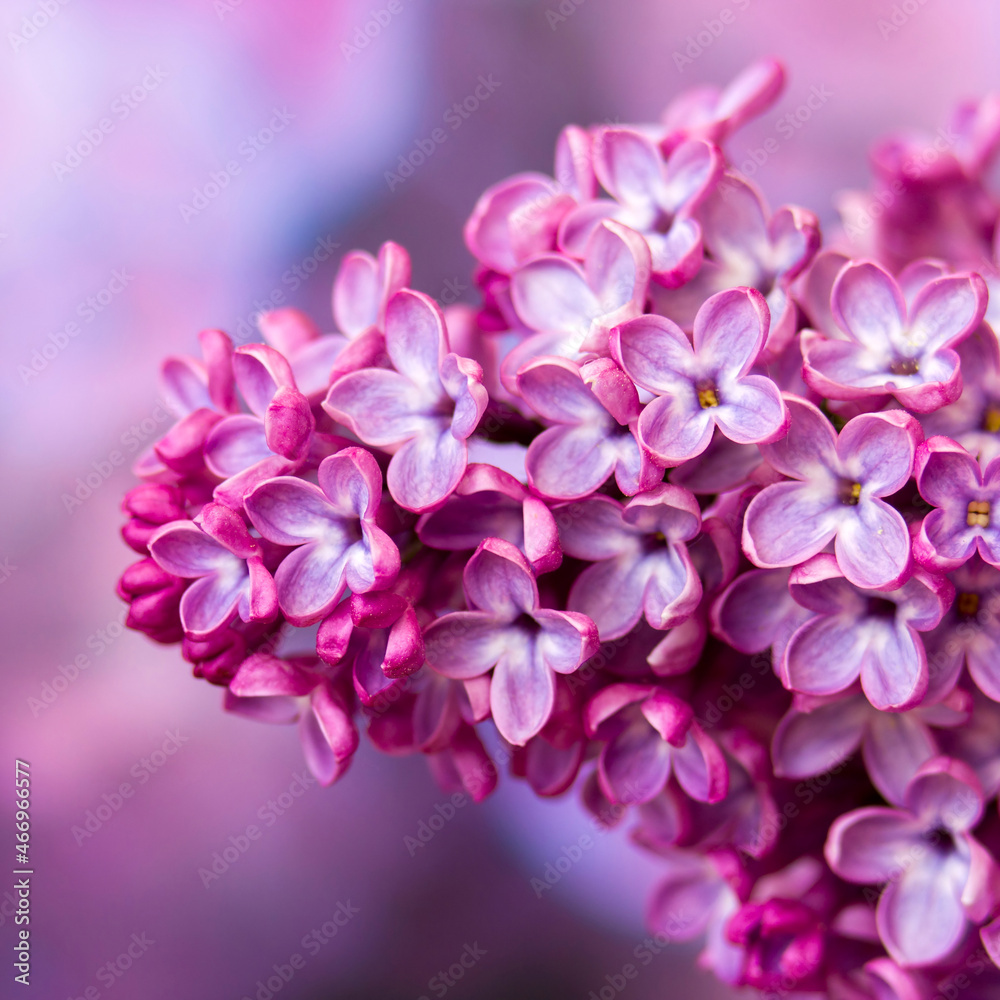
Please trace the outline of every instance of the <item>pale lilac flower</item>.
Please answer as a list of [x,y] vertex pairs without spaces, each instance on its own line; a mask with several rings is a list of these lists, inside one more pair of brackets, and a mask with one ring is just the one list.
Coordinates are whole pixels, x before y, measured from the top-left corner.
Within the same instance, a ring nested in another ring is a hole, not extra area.
[[702,585],[684,543],[697,535],[701,527],[701,513],[693,495],[679,487],[663,484],[636,496],[626,505],[600,494],[555,510],[563,551],[570,556],[594,563],[579,574],[570,592],[568,608],[584,614],[596,623],[602,641],[626,635],[644,617],[657,630],[679,625],[692,615],[702,597]]
[[252,523],[263,537],[279,545],[296,547],[282,561],[275,574],[278,601],[285,616],[295,625],[304,626],[320,621],[340,599],[346,587],[356,594],[385,588],[393,582],[400,566],[399,552],[391,538],[375,523],[382,494],[382,474],[370,453],[360,448],[347,448],[327,458],[318,467],[318,486],[295,477],[278,477],[259,484],[245,497],[245,508]]
[[955,690],[944,704],[922,705],[903,713],[877,711],[860,692],[831,697],[796,695],[792,705],[778,724],[772,742],[774,773],[781,778],[802,779],[828,772],[850,758],[860,746],[868,776],[887,802],[901,806],[908,785],[921,766],[941,751],[930,726],[955,727],[966,724],[971,713],[971,698],[963,692]]
[[772,649],[772,662],[776,669],[782,661],[785,648],[792,636],[805,621],[812,617],[812,613],[795,601],[789,588],[790,568],[769,570],[755,569],[739,574],[712,605],[711,620],[713,633],[734,648],[746,654],[755,654]]
[[926,639],[928,657],[932,670],[939,675],[938,685],[945,688],[957,682],[963,665],[967,666],[970,676],[980,690],[995,701],[1000,701],[1000,590],[1000,571],[975,556],[949,575],[956,592],[956,598],[940,625]]
[[194,638],[203,638],[228,625],[237,614],[245,622],[270,620],[277,614],[278,606],[275,583],[264,564],[263,553],[259,540],[252,537],[241,517],[222,504],[207,504],[194,521],[177,521],[164,525],[149,539],[150,554],[162,568],[175,576],[196,580],[184,592],[180,605],[180,617],[186,634]]
[[735,853],[724,850],[702,854],[692,851],[673,850],[663,857],[669,868],[653,894],[647,913],[647,923],[652,930],[672,941],[688,941],[704,936],[705,946],[699,957],[699,965],[712,971],[724,982],[737,984],[743,967],[743,950],[729,940],[725,932],[729,921],[738,910],[749,889],[748,880]]
[[375,365],[386,355],[383,333],[387,301],[398,291],[409,284],[411,269],[409,255],[400,245],[388,241],[380,247],[377,259],[361,250],[350,251],[342,260],[335,279],[332,300],[333,314],[339,333],[324,335],[311,318],[297,309],[283,308],[263,313],[257,320],[264,340],[289,360],[297,387],[313,402],[320,402],[332,382],[347,372]]
[[468,454],[467,439],[475,430],[488,402],[482,382],[482,368],[475,362],[451,353],[443,317],[434,302],[423,294],[403,289],[391,299],[386,309],[385,344],[393,369],[368,368],[346,374],[333,384],[323,406],[333,418],[345,423],[367,444],[394,452],[388,468],[387,485],[396,503],[418,513],[436,506],[452,492],[465,472]]
[[233,346],[230,337],[218,330],[208,329],[198,335],[204,361],[188,356],[169,357],[162,363],[160,380],[162,394],[167,407],[179,419],[166,433],[139,457],[134,467],[135,473],[143,478],[161,481],[170,477],[196,474],[204,470],[204,446],[207,435],[225,414],[236,412],[238,408],[236,399],[232,365]]
[[509,390],[514,391],[513,381],[519,369],[531,359],[544,355],[555,355],[580,359],[583,354],[607,354],[609,331],[618,324],[642,314],[650,276],[650,255],[644,239],[631,229],[612,221],[605,221],[595,228],[587,243],[581,264],[561,254],[543,254],[530,260],[512,274],[510,290],[512,307],[521,323],[534,334],[513,349],[505,360],[502,371]]
[[251,344],[236,349],[232,361],[236,384],[251,413],[236,413],[226,416],[213,427],[205,442],[205,462],[212,473],[224,480],[213,492],[216,500],[239,511],[247,493],[262,480],[296,471],[308,457],[315,422],[308,400],[298,390],[288,361],[273,348],[262,344]]
[[258,721],[281,724],[298,723],[305,758],[311,772],[322,785],[331,785],[346,771],[359,744],[359,735],[353,719],[353,699],[342,678],[321,671],[315,658],[303,657],[285,659],[259,652],[245,660],[230,683],[225,706],[227,711]]
[[698,309],[712,294],[739,286],[754,287],[766,298],[771,318],[765,349],[768,358],[778,358],[795,334],[797,314],[790,292],[791,284],[813,258],[820,244],[819,221],[813,213],[797,206],[782,206],[772,216],[761,194],[752,183],[734,173],[726,173],[697,210],[696,216],[702,227],[707,258],[693,279],[677,290],[656,293],[658,309],[686,329],[690,329]]
[[433,548],[451,551],[474,550],[485,538],[493,537],[503,539],[517,546],[527,557],[537,575],[553,570],[560,565],[562,557],[555,520],[545,502],[508,473],[487,464],[475,463],[469,465],[465,474],[453,493],[439,509],[421,516],[416,528],[418,536],[424,544]]
[[581,367],[567,359],[545,356],[523,366],[516,379],[518,393],[537,415],[553,425],[540,434],[531,442],[526,455],[526,469],[530,485],[545,497],[562,500],[579,499],[597,490],[613,474],[620,491],[629,497],[661,481],[662,471],[634,438],[641,407],[634,384],[610,358],[597,359]]
[[775,440],[786,432],[789,418],[780,393],[775,384],[763,376],[750,374],[766,338],[769,319],[767,307],[759,293],[751,289],[734,289],[714,295],[700,309],[694,323],[693,348],[686,335],[676,324],[662,316],[645,315],[613,330],[611,344],[613,355],[634,382],[658,397],[644,407],[638,423],[639,442],[665,465],[677,465],[706,451],[716,426],[727,438],[743,445]]
[[1000,875],[991,856],[970,833],[983,814],[983,794],[978,780],[967,764],[944,757],[937,757],[924,764],[906,791],[905,808],[867,807],[840,816],[831,827],[825,850],[828,863],[838,876],[854,883],[883,885],[876,912],[877,931],[890,956],[904,967],[930,966],[945,960],[962,939],[970,922],[979,923],[989,916],[997,904]]
[[686,792],[695,800],[715,803],[724,799],[728,791],[728,770],[722,753],[712,739],[699,726],[689,705],[671,692],[653,685],[611,684],[593,697],[585,709],[584,722],[588,736],[603,743],[598,765],[598,777],[604,794],[614,804],[632,804],[650,801],[662,790],[672,772]]
[[467,564],[462,578],[468,610],[450,613],[432,622],[425,632],[427,662],[440,673],[457,680],[466,680],[491,672],[490,701],[493,719],[502,735],[512,744],[523,745],[541,730],[553,710],[555,691],[554,672],[570,674],[597,650],[597,627],[585,615],[540,607],[537,585],[525,557],[511,543],[497,539],[486,539]]
[[799,564],[834,543],[838,563],[846,577],[858,586],[875,589],[893,587],[904,579],[911,566],[910,539],[903,517],[883,499],[902,488],[911,475],[916,447],[923,437],[919,423],[902,409],[861,415],[850,420],[838,436],[832,425],[813,403],[790,396],[786,400],[792,423],[784,440],[760,446],[763,457],[776,471],[792,479],[768,486],[753,499],[747,509],[743,530],[743,549],[757,566],[772,568]]
[[951,349],[977,328],[985,312],[987,289],[979,274],[961,274],[942,277],[927,283],[909,309],[896,279],[876,263],[865,261],[846,264],[836,280],[832,294],[832,312],[848,339],[828,339],[814,330],[803,333],[804,376],[809,387],[826,398],[849,400],[892,394],[905,407],[918,412],[929,412],[954,401],[963,390],[959,356]]
[[960,444],[948,438],[936,436],[922,443],[917,451],[914,473],[920,495],[936,508],[924,518],[914,542],[914,557],[930,568],[940,570],[954,569],[963,564],[976,552],[992,566],[1000,568],[1000,457],[994,458],[984,469]]
[[747,67],[724,88],[709,86],[694,87],[684,92],[670,103],[662,115],[664,134],[661,144],[667,151],[686,139],[700,137],[720,145],[736,130],[768,109],[779,96],[785,85],[785,72],[781,63],[774,58],[765,58]]
[[480,197],[464,229],[465,242],[471,252],[482,264],[496,272],[508,275],[532,257],[555,249],[558,228],[566,214],[578,204],[590,202],[597,191],[592,162],[592,139],[587,131],[573,125],[562,130],[556,146],[555,179],[536,173],[517,174],[487,189]]
[[587,201],[570,210],[560,225],[559,246],[563,252],[579,257],[584,256],[589,238],[602,220],[611,219],[641,234],[649,248],[651,267],[656,280],[669,287],[675,287],[689,280],[699,269],[703,256],[701,228],[691,213],[719,178],[723,168],[720,152],[708,142],[697,140],[682,143],[665,159],[652,139],[632,129],[609,127],[599,131],[594,138],[594,170],[602,185],[613,198]]
[[876,709],[900,711],[920,703],[929,685],[926,651],[918,633],[930,631],[938,624],[954,596],[954,586],[943,577],[932,577],[920,569],[896,590],[884,591],[856,588],[844,576],[832,554],[817,555],[791,572],[789,587],[796,602],[814,613],[791,637],[785,649],[779,673],[786,687],[802,694],[824,696],[844,691],[859,678],[866,697]]
[[961,397],[953,403],[924,416],[922,422],[927,436],[943,435],[952,438],[962,445],[985,466],[1000,455],[1000,346],[994,333],[984,326],[958,346],[963,374],[963,391]]

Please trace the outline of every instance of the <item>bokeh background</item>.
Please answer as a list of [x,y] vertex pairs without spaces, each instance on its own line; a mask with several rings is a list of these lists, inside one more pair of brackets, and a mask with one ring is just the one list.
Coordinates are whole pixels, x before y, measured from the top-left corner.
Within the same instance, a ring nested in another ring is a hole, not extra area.
[[[472,294],[461,226],[481,189],[517,169],[550,170],[553,142],[562,123],[650,120],[680,88],[728,79],[750,60],[772,53],[786,61],[791,83],[779,106],[732,141],[737,163],[771,135],[781,144],[754,175],[774,204],[798,200],[830,222],[835,191],[867,182],[866,146],[885,130],[907,125],[935,131],[956,99],[997,89],[1000,9],[993,0],[908,0],[897,31],[880,29],[894,4],[877,0],[398,0],[178,0],[154,5],[98,0],[5,0],[0,15],[0,278],[2,289],[0,593],[3,665],[0,734],[3,851],[11,850],[13,759],[29,760],[33,777],[33,977],[30,989],[13,986],[7,957],[0,978],[1,996],[267,1000],[266,981],[298,951],[307,961],[277,993],[283,1000],[441,996],[431,978],[477,946],[482,957],[447,994],[459,998],[586,998],[619,972],[643,938],[642,909],[658,868],[616,835],[604,838],[541,900],[529,881],[590,827],[575,799],[538,803],[511,781],[483,807],[465,806],[418,852],[405,843],[445,800],[419,760],[391,760],[363,750],[342,783],[280,800],[303,768],[295,732],[222,715],[219,691],[193,679],[178,654],[123,631],[113,582],[131,557],[118,535],[120,496],[133,480],[108,460],[115,451],[132,458],[168,426],[157,396],[157,363],[164,354],[195,350],[197,330],[217,325],[247,340],[259,309],[283,303],[304,307],[330,328],[329,290],[339,255],[392,237],[412,251],[415,286],[447,301]],[[626,989],[628,999],[727,996],[694,968],[692,950],[659,954]],[[491,95],[412,176],[391,190],[385,176],[482,77],[495,82]],[[206,886],[197,873],[253,822],[264,831],[223,875]],[[830,95],[807,123],[787,140],[775,125],[816,88]],[[134,793],[85,836],[75,832],[125,781]],[[687,46],[727,5],[737,16],[702,52]],[[13,938],[6,876],[0,876],[0,931],[6,956]],[[234,161],[238,168],[215,198],[195,198]],[[65,500],[95,470],[100,482],[81,504]],[[384,23],[363,48],[354,37],[380,9]],[[258,817],[270,800],[295,803],[267,826]],[[329,939],[338,908],[356,913]],[[176,754],[149,759],[173,735]]]

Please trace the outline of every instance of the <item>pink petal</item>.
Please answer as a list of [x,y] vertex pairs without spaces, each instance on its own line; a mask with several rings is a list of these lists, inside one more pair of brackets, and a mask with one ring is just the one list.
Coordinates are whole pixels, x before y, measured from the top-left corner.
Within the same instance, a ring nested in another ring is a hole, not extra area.
[[915,846],[921,844],[925,830],[921,822],[898,810],[881,807],[867,807],[839,816],[832,825],[826,842],[825,855],[828,863],[836,874],[848,881],[860,884],[877,884],[887,881],[906,866]]
[[746,512],[743,530],[743,548],[757,566],[770,568],[795,565],[822,551],[838,532],[845,521],[845,507],[829,496],[818,493],[809,483],[782,482],[767,487],[753,498]]
[[651,452],[656,459],[666,466],[677,465],[701,454],[709,446],[715,426],[711,408],[702,408],[697,405],[691,387],[685,387],[676,395],[660,395],[647,405],[640,416],[637,428],[640,444]]
[[289,363],[279,352],[264,344],[249,344],[237,348],[233,356],[233,370],[238,387],[251,412],[262,419],[278,387],[296,387]]
[[388,467],[386,480],[390,494],[399,505],[413,512],[420,513],[432,508],[447,498],[459,483],[467,467],[468,449],[466,442],[455,437],[449,428],[427,422],[422,429],[395,453]]
[[715,422],[721,432],[732,441],[739,444],[763,443],[784,436],[790,421],[780,390],[770,379],[759,375],[748,375],[733,382],[720,384],[720,405],[711,409]]
[[332,510],[342,518],[369,520],[375,516],[382,494],[382,475],[377,463],[371,453],[362,448],[348,447],[324,459],[318,470],[318,482]]
[[841,271],[832,290],[832,307],[834,316],[838,323],[859,344],[875,352],[883,352],[887,345],[898,342],[906,321],[906,306],[897,284],[885,270],[872,261],[850,262]]
[[867,589],[892,589],[906,574],[910,565],[910,535],[901,514],[882,500],[872,499],[853,508],[854,516],[843,517],[840,521],[835,543],[837,561],[848,580],[857,586]]
[[799,779],[824,773],[851,757],[860,744],[870,710],[864,699],[857,696],[849,696],[822,704],[807,712],[793,706],[782,718],[775,732],[771,748],[776,776]]
[[770,320],[770,315],[765,301],[757,290],[746,288],[736,288],[721,292],[709,298],[699,310],[695,319],[693,337],[694,349],[699,357],[710,361],[731,377],[744,376],[756,360],[766,338]]
[[812,402],[788,394],[785,399],[790,419],[788,434],[781,440],[760,446],[761,455],[775,470],[784,475],[799,479],[810,479],[826,470],[837,468],[837,435],[831,423]]
[[986,284],[978,274],[942,276],[926,284],[917,296],[912,308],[907,340],[928,352],[954,346],[971,333],[981,322],[985,312],[988,296]]
[[293,551],[283,559],[274,575],[280,607],[287,618],[295,625],[307,626],[323,619],[340,599],[346,586],[346,567],[348,552],[342,544],[330,545],[320,542],[309,542]]
[[493,672],[490,701],[493,719],[501,735],[513,745],[522,746],[542,729],[552,712],[554,704],[555,685],[553,673],[536,662],[524,649],[515,646],[504,650]]
[[695,723],[690,730],[685,744],[673,752],[673,769],[679,783],[686,793],[697,801],[717,804],[727,797],[729,786],[729,772],[724,755],[715,742]]
[[296,477],[284,476],[260,482],[244,499],[247,514],[256,529],[267,539],[281,545],[292,546],[328,535],[332,531],[342,535],[345,547],[350,538],[342,526],[337,512],[319,487]]
[[478,611],[452,613],[435,620],[424,632],[425,653],[428,663],[439,673],[459,681],[479,676],[492,668],[503,654],[508,639],[504,629],[498,626],[492,615]]
[[343,376],[331,386],[323,407],[330,416],[348,426],[367,444],[379,447],[396,445],[417,433],[423,427],[424,393],[413,384],[408,376],[384,369],[366,368]]
[[919,703],[926,692],[928,681],[928,671],[925,651],[922,642],[910,626],[884,627],[863,652],[860,673],[862,687],[866,696],[875,708],[883,711],[908,709]]
[[533,574],[522,553],[507,541],[488,537],[479,547],[466,565],[463,576],[466,598],[472,607],[488,612],[498,621],[513,622],[521,613],[532,613],[538,605],[538,593]]
[[836,694],[850,686],[858,678],[864,647],[864,639],[854,626],[854,622],[826,616],[819,616],[806,622],[794,633],[786,649],[783,669],[792,690],[805,694],[820,695]]

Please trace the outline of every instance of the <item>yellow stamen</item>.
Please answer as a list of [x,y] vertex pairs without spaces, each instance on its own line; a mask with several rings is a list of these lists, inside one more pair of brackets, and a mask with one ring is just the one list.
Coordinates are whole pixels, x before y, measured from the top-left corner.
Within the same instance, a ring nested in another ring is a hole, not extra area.
[[996,433],[1000,432],[1000,409],[996,408],[991,408],[986,411],[984,422],[984,429],[990,433]]
[[701,408],[707,408],[716,407],[720,404],[715,390],[711,388],[707,388],[698,390],[698,400]]
[[957,609],[962,616],[972,617],[978,612],[979,604],[979,595],[974,593],[960,593],[957,598]]
[[967,509],[967,525],[972,526],[989,527],[991,506],[989,502],[983,501],[969,501]]

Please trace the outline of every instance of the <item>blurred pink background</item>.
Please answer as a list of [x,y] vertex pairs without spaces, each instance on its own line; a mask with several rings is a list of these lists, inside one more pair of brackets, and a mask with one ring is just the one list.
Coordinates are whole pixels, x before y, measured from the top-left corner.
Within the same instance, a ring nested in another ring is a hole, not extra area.
[[[0,570],[5,683],[0,743],[12,775],[3,800],[1,843],[11,845],[13,760],[29,760],[33,782],[32,986],[16,992],[5,960],[0,996],[252,999],[285,966],[281,999],[441,996],[431,979],[477,945],[485,953],[448,993],[456,998],[581,997],[600,990],[643,941],[642,909],[658,868],[614,834],[601,842],[539,901],[529,881],[590,827],[575,800],[537,802],[511,781],[486,805],[461,808],[414,858],[403,842],[446,801],[419,760],[392,760],[364,750],[341,784],[279,799],[304,769],[295,732],[222,715],[220,691],[193,680],[178,653],[123,630],[113,582],[132,556],[118,537],[120,497],[133,479],[112,453],[132,459],[168,426],[156,397],[159,358],[195,348],[198,329],[218,325],[244,341],[261,306],[303,306],[329,327],[329,289],[340,254],[393,238],[412,251],[415,287],[446,299],[469,294],[471,260],[461,242],[461,225],[482,188],[519,169],[550,170],[554,140],[563,122],[651,120],[679,88],[729,79],[750,60],[771,53],[786,61],[791,83],[779,106],[736,137],[729,149],[738,164],[771,135],[781,144],[754,175],[774,204],[798,200],[829,222],[834,191],[867,182],[866,147],[879,133],[904,125],[936,130],[958,98],[997,89],[998,6],[990,0],[928,0],[886,32],[894,4],[872,0],[658,0],[310,0],[282,5],[253,0],[180,0],[163,6],[99,0],[8,0],[0,14],[3,158],[0,168],[0,264],[4,294],[2,426],[4,489]],[[726,996],[680,948],[658,957],[627,988],[629,998]],[[483,75],[500,84],[410,179],[390,190],[384,176]],[[198,873],[253,823],[263,830],[223,875],[206,886]],[[787,139],[776,123],[815,89],[827,96],[812,118]],[[701,53],[695,37],[728,5],[736,17]],[[0,882],[0,935],[8,956],[13,938],[7,885]],[[378,10],[383,24],[363,49],[354,37]],[[65,500],[93,472],[97,485],[79,505]]]

